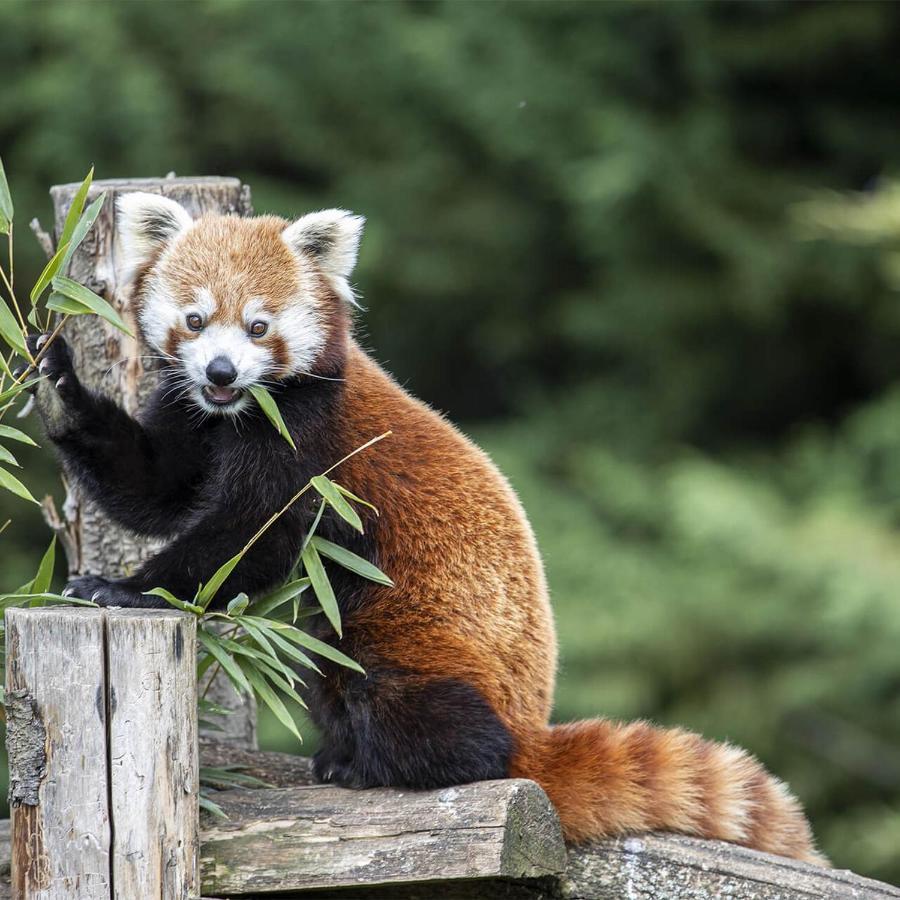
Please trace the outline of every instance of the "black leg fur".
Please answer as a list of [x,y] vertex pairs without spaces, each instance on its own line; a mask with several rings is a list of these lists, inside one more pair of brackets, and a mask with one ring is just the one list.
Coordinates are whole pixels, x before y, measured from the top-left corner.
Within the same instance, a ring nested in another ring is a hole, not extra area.
[[313,761],[318,778],[348,787],[363,788],[382,786],[430,789],[481,780],[507,777],[513,746],[512,737],[484,699],[469,685],[452,678],[422,683],[409,674],[388,669],[370,670],[367,677],[340,678],[342,685],[318,684],[324,695],[316,697],[310,707],[314,719],[323,731],[323,748]]

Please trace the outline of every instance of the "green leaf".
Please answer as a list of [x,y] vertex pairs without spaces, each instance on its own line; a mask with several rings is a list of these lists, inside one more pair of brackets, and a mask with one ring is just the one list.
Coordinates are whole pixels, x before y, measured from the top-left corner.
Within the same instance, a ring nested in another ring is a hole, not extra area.
[[216,818],[226,820],[229,818],[222,808],[207,796],[201,793],[198,798],[199,807],[212,815]]
[[51,584],[55,565],[55,553],[56,537],[54,535],[48,548],[42,558],[36,575],[31,586],[31,591],[40,594],[48,592]]
[[68,211],[62,232],[59,239],[59,246],[67,246],[81,217],[87,195],[91,185],[94,173],[94,167],[92,166],[73,198],[72,203]]
[[266,416],[275,427],[278,432],[296,452],[296,446],[285,424],[274,400],[266,388],[259,385],[252,385],[248,389]]
[[343,495],[329,479],[323,475],[313,476],[310,482],[314,488],[344,520],[360,533],[363,533],[363,525],[358,514]]
[[251,624],[263,629],[268,640],[277,647],[280,651],[291,659],[315,671],[319,674],[322,674],[319,668],[307,655],[300,651],[280,635],[274,627],[274,622],[255,617],[244,617],[251,619]]
[[301,556],[306,573],[309,577],[317,599],[323,611],[340,637],[342,633],[339,608],[331,585],[313,540],[303,550]]
[[131,337],[134,337],[119,315],[108,302],[85,286],[63,275],[57,275],[51,281],[54,291],[89,308],[93,312],[106,320],[119,330]]
[[11,426],[0,424],[0,438],[15,440],[35,447],[39,447],[32,438],[22,431]]
[[191,612],[197,615],[202,615],[204,611],[203,608],[181,600],[165,589],[157,587],[143,593],[147,595],[159,596],[164,599],[177,609],[186,612]]
[[48,310],[59,312],[72,316],[93,314],[93,310],[89,307],[83,304],[56,292],[52,292],[45,305]]
[[0,462],[4,462],[17,467],[21,467],[13,454],[4,446],[0,445]]
[[15,385],[0,394],[0,405],[14,398],[24,391],[38,384],[41,378],[34,378],[32,380]]
[[64,256],[60,269],[65,270],[76,250],[94,223],[105,200],[106,194],[104,193],[95,200],[82,215],[72,232],[69,241],[69,246]]
[[365,675],[365,670],[356,662],[330,645],[315,638],[287,623],[273,622],[272,627],[283,637],[303,647],[338,664]]
[[239,666],[236,660],[220,645],[216,635],[209,633],[202,628],[197,631],[197,638],[209,654],[214,657],[239,691],[251,692],[251,686],[243,671]]
[[48,592],[42,593],[29,592],[24,594],[12,593],[0,594],[0,608],[4,609],[13,606],[28,606],[38,601],[42,603],[51,603],[63,605],[96,606],[92,601],[82,598],[61,595]]
[[253,615],[263,617],[267,616],[281,605],[293,599],[310,586],[309,578],[301,578],[289,582],[270,594],[253,602],[248,611]]
[[220,566],[207,583],[200,588],[195,598],[197,604],[205,610],[209,605],[220,587],[243,557],[243,550]]
[[312,541],[319,553],[341,566],[371,581],[390,587],[394,587],[394,582],[384,573],[372,564],[356,554],[319,536],[315,536]]
[[301,547],[301,553],[309,543],[316,531],[319,525],[325,509],[328,505],[326,500],[323,498],[320,503],[315,517],[309,529],[308,530]]
[[68,244],[63,244],[46,265],[31,291],[30,298],[33,307],[37,303],[41,295],[58,271]]
[[227,608],[228,614],[234,616],[240,616],[247,608],[249,604],[249,599],[246,593],[241,592],[228,603]]
[[14,214],[14,209],[8,183],[2,161],[0,157],[0,234],[7,234],[9,233]]
[[14,494],[39,506],[38,501],[34,498],[26,486],[14,476],[5,469],[0,468],[0,486]]
[[271,687],[267,681],[259,672],[251,661],[242,659],[240,665],[258,697],[266,704],[279,720],[296,738],[302,742],[302,738],[294,720],[282,701]]
[[21,327],[16,318],[13,312],[6,303],[0,300],[0,335],[8,345],[20,355],[28,356]]
[[380,515],[379,511],[375,505],[361,498],[339,483],[335,481],[331,481],[341,494],[357,503],[361,504],[371,509],[378,516]]

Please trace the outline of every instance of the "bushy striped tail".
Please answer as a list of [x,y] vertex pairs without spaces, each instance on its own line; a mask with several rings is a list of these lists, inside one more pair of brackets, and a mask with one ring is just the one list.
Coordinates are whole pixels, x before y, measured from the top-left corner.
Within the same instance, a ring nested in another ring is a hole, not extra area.
[[657,728],[645,722],[618,723],[600,719],[550,727],[520,742],[511,775],[535,780],[543,787],[558,811],[566,840],[576,843],[605,836],[652,831],[670,831],[710,839],[720,839],[755,849],[823,865],[829,862],[817,852],[809,824],[800,805],[785,786],[745,751],[727,744],[712,742],[684,730]]

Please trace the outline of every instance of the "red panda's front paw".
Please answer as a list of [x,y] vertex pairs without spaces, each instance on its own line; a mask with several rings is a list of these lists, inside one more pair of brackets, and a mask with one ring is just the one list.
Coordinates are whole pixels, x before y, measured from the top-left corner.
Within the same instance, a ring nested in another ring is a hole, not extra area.
[[[38,374],[50,384],[65,402],[75,402],[81,386],[74,371],[71,354],[65,339],[57,337],[49,346],[38,364]],[[39,335],[28,335],[26,340],[30,353],[36,357],[41,353],[49,339],[49,333]]]
[[129,586],[97,576],[88,575],[76,578],[68,582],[63,595],[91,601],[102,607],[122,607],[137,608],[153,605],[147,601],[153,599],[144,596],[141,592]]

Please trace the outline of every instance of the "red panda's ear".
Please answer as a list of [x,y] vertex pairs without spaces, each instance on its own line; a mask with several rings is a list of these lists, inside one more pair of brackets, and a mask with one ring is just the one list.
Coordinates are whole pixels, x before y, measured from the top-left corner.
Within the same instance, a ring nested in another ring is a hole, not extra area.
[[288,225],[283,232],[283,239],[294,252],[300,254],[305,253],[315,258],[325,274],[337,279],[347,280],[355,265],[365,219],[344,210],[330,209],[309,214]]
[[125,274],[129,275],[148,262],[179,234],[191,226],[193,221],[187,211],[177,202],[159,195],[142,192],[131,192],[119,196],[117,200],[117,234],[120,242],[119,265]]

